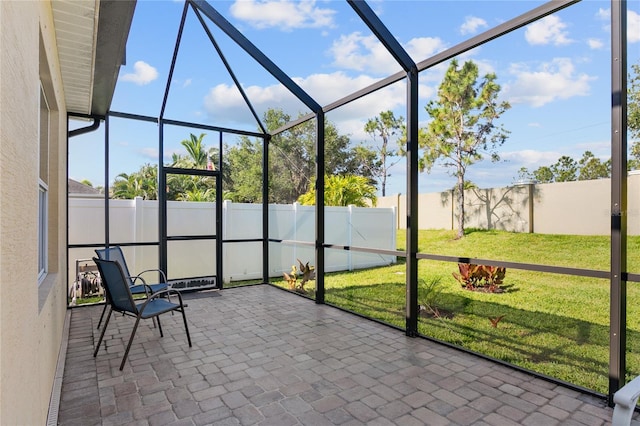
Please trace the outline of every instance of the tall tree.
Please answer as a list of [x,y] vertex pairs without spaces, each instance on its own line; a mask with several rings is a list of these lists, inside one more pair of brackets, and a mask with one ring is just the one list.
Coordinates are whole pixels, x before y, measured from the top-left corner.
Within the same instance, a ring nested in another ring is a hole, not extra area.
[[381,191],[383,198],[386,194],[386,179],[390,176],[389,169],[401,159],[394,160],[395,157],[399,157],[403,151],[389,145],[390,142],[395,136],[399,146],[404,129],[403,117],[396,118],[391,110],[381,112],[377,117],[369,119],[366,123],[364,129],[375,141],[378,136],[381,140],[381,144],[375,147],[380,159],[379,163],[380,165],[374,176],[381,183]]
[[555,163],[549,166],[541,166],[533,172],[533,176],[537,183],[566,182],[580,180],[590,180],[610,177],[611,173],[611,163],[610,159],[603,161],[598,158],[590,151],[585,151],[580,160],[576,162],[574,159],[566,155],[561,156]]
[[628,127],[631,137],[636,140],[632,142],[630,150],[631,157],[628,161],[628,169],[633,170],[640,169],[640,62],[631,66],[633,73],[629,75],[629,81],[627,103],[628,107],[627,111],[628,123]]
[[[215,179],[208,177],[184,175],[170,175],[167,180],[168,192],[167,197],[169,200],[196,201],[215,201],[216,196]],[[185,139],[180,142],[182,146],[186,149],[187,155],[173,154],[171,167],[215,170],[218,166],[219,156],[219,148],[208,148],[204,143],[204,138],[206,134],[202,133],[198,136],[191,133],[189,139]],[[228,167],[222,167],[223,174],[222,178],[225,183],[229,183],[229,176]]]
[[262,142],[258,140],[245,137],[241,137],[237,145],[229,147],[225,156],[229,162],[230,174],[230,184],[225,197],[235,202],[258,203],[262,201]]
[[381,172],[382,163],[377,152],[370,147],[361,143],[350,149],[344,173],[351,174],[368,178],[371,184],[375,186],[377,183],[375,176],[379,176]]
[[[145,164],[136,172],[130,174],[124,173],[119,174],[114,181],[111,191],[114,198],[126,198],[131,199],[138,196],[148,199],[157,199],[158,169],[157,165]],[[167,200],[215,201],[215,179],[209,177],[172,174],[167,177]],[[210,162],[212,166],[218,164],[219,154],[217,148],[207,148],[203,141],[206,134],[202,133],[198,136],[190,133],[190,138],[180,141],[187,151],[187,155],[173,154],[171,167],[194,168],[203,169],[208,167]],[[223,173],[222,179],[227,183],[229,178],[228,167],[222,167]]]
[[527,183],[533,181],[535,178],[533,174],[527,169],[529,168],[522,166],[518,171],[518,175],[516,179],[514,179],[514,183]]
[[578,172],[578,163],[572,158],[568,156],[564,155],[559,158],[557,162],[551,166],[551,170],[553,174],[554,180],[556,182],[566,182],[573,181],[577,180]]
[[[273,137],[269,144],[269,203],[292,203],[315,182],[315,163],[316,125],[314,121],[307,121]],[[242,194],[241,199],[251,202],[262,202],[262,142],[241,136],[239,144],[230,148],[227,156],[232,166],[230,192],[238,195]],[[374,167],[362,161],[373,161],[375,156],[362,147],[352,149],[348,135],[340,135],[335,125],[327,120],[325,124],[325,170],[327,175],[340,174],[356,174],[371,178]],[[268,109],[263,116],[267,131],[274,131],[292,120],[290,116],[279,109]]]
[[554,174],[552,170],[549,166],[541,166],[533,172],[534,177],[537,183],[550,183],[554,181]]
[[594,156],[592,152],[589,151],[585,151],[582,158],[578,161],[579,169],[578,180],[590,180],[603,178],[607,178],[611,176],[611,164],[610,159],[603,162],[598,158]]
[[509,132],[494,123],[510,106],[508,102],[498,102],[500,87],[496,82],[497,76],[493,73],[487,74],[478,81],[479,74],[477,65],[471,61],[466,61],[462,67],[458,69],[458,62],[453,59],[438,90],[438,98],[429,102],[425,108],[432,120],[426,129],[422,129],[419,143],[424,152],[420,165],[428,170],[440,160],[444,166],[452,168],[451,174],[457,178],[456,191],[458,214],[458,238],[463,237],[465,216],[464,197],[465,175],[469,166],[483,159],[486,154],[494,161],[500,160],[497,150],[506,140]]
[[202,133],[198,136],[191,134],[189,139],[182,140],[180,143],[187,151],[188,156],[186,157],[174,154],[173,159],[174,166],[191,168],[204,169],[207,167],[208,161],[209,158],[202,140],[207,134]]
[[640,141],[637,141],[631,145],[630,152],[630,157],[632,157],[628,159],[628,170],[635,170],[640,169]]
[[627,112],[628,122],[628,127],[631,134],[632,138],[637,139],[636,143],[640,142],[640,62],[631,66],[634,73],[629,75],[629,83],[627,101],[628,108]]

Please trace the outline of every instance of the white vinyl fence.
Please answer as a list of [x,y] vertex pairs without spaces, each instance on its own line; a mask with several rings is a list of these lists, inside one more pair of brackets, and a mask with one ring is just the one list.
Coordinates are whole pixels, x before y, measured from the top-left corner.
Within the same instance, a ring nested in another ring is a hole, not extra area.
[[[315,213],[314,206],[288,205],[270,205],[269,226],[269,238],[283,241],[269,243],[269,273],[271,277],[281,276],[300,261],[315,266]],[[391,250],[396,250],[396,208],[361,208],[351,207],[326,207],[325,212],[325,242],[329,244]],[[158,201],[132,200],[109,200],[109,222],[110,244],[157,242],[159,233],[158,220]],[[215,240],[188,240],[168,242],[168,276],[169,280],[197,277],[210,277],[216,274],[215,258],[216,254]],[[69,245],[103,244],[105,237],[104,199],[69,197]],[[167,235],[172,236],[192,236],[215,235],[216,214],[215,203],[199,202],[167,202]],[[223,257],[223,282],[262,278],[262,242],[229,242],[224,244]],[[223,205],[223,240],[262,239],[262,206],[258,204],[247,204],[225,201]],[[350,270],[391,264],[397,260],[394,256],[328,249],[325,255],[325,271]],[[156,246],[123,247],[131,274],[158,267],[158,250]],[[70,281],[74,281],[76,268],[91,263],[90,259],[95,255],[92,248],[75,248],[70,250],[69,261]],[[294,240],[307,242],[311,245],[293,243]]]

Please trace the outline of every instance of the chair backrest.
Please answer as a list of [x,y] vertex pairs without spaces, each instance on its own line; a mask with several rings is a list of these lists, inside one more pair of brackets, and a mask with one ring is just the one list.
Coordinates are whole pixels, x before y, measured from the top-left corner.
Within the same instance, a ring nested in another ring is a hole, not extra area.
[[129,312],[137,315],[138,311],[129,287],[129,280],[125,275],[121,266],[117,261],[111,260],[105,260],[93,257],[93,259],[97,266],[102,279],[102,283],[108,295],[107,299],[112,306],[113,310],[121,312]]
[[129,271],[122,251],[120,246],[113,246],[108,248],[102,249],[96,249],[95,251],[99,259],[105,260],[109,260],[118,262],[123,271],[129,285],[132,285],[131,275]]

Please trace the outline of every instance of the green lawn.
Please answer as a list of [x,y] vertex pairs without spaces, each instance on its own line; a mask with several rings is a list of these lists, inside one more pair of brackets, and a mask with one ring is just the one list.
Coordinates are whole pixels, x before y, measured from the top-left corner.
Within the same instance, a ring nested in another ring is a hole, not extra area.
[[[609,334],[609,280],[507,269],[503,294],[493,294],[464,290],[451,274],[458,269],[455,263],[421,260],[418,267],[419,281],[419,303],[426,308],[419,322],[420,333],[572,383],[606,394],[608,390]],[[471,230],[462,240],[454,240],[454,231],[419,231],[419,252],[424,253],[601,270],[609,270],[609,237],[545,235]],[[400,258],[397,265],[349,272],[332,273],[325,276],[326,302],[404,328],[405,287],[404,260]],[[628,304],[627,367],[629,378],[640,374],[640,291],[637,283],[628,283]],[[628,271],[640,271],[640,237],[630,237],[628,243]],[[398,248],[404,247],[404,232],[398,232]],[[492,325],[500,317],[496,327]]]

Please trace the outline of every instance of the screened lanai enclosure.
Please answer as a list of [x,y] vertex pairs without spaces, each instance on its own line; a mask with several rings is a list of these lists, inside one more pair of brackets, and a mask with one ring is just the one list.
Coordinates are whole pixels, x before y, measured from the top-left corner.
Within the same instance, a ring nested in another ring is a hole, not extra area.
[[[640,372],[640,233],[637,224],[640,207],[640,187],[630,170],[634,132],[630,115],[635,64],[640,64],[638,1],[558,1],[499,2],[500,17],[482,15],[488,2],[376,2],[352,1],[323,3],[325,20],[338,15],[352,23],[355,31],[338,39],[331,25],[313,24],[296,33],[277,27],[278,41],[259,35],[260,25],[251,26],[233,2],[138,2],[129,38],[143,39],[143,48],[127,45],[128,66],[134,59],[136,72],[120,76],[111,110],[103,116],[70,116],[68,226],[69,306],[103,302],[92,258],[96,248],[120,245],[134,274],[154,267],[164,271],[175,288],[198,291],[244,285],[272,285],[391,326],[411,337],[432,339],[612,401],[612,394]],[[442,94],[440,83],[452,61],[478,63],[481,75],[495,73],[503,98],[518,115],[499,117],[509,133],[498,154],[503,161],[492,163],[479,146],[467,166],[466,213],[455,208],[457,178],[446,160],[424,166],[433,148],[425,134],[431,121],[428,105]],[[596,180],[558,179],[545,182],[517,179],[517,164],[535,168],[562,158],[576,159],[597,151],[608,173]],[[378,200],[366,206],[340,206],[329,202],[330,179],[348,172],[377,183]],[[456,280],[462,264],[504,269],[496,291],[472,291]],[[382,144],[381,134],[363,131],[366,121],[390,110],[400,120],[389,146]],[[313,31],[334,37],[333,62],[304,38]],[[486,217],[467,226],[465,237],[455,238],[459,215]],[[145,52],[163,51],[166,63],[155,69],[144,62]],[[173,26],[159,25],[150,9],[167,7]],[[483,17],[473,31],[453,31],[471,15]],[[330,63],[306,78],[297,63]],[[577,106],[597,112],[600,122],[585,122]],[[453,30],[442,35],[432,31],[437,21],[450,22]],[[570,31],[591,28],[598,38],[580,37]],[[448,208],[441,225],[429,225],[443,206]],[[375,158],[357,157],[357,147],[367,146]],[[303,287],[299,286],[307,263],[313,272]],[[82,184],[87,167],[99,177]],[[148,91],[144,99],[134,93],[132,83]],[[382,176],[396,192],[384,195]],[[541,131],[550,115],[559,123]],[[556,51],[541,53],[541,45],[555,45]],[[410,15],[403,26],[391,17]],[[591,216],[605,224],[603,233],[592,221]],[[583,222],[587,231],[574,231],[574,224]],[[361,73],[350,77],[340,66]],[[365,171],[377,163],[378,175]],[[371,49],[368,57],[354,47]],[[585,69],[596,63],[598,72]],[[308,192],[307,203],[297,202]],[[344,154],[337,167],[337,153]]]

